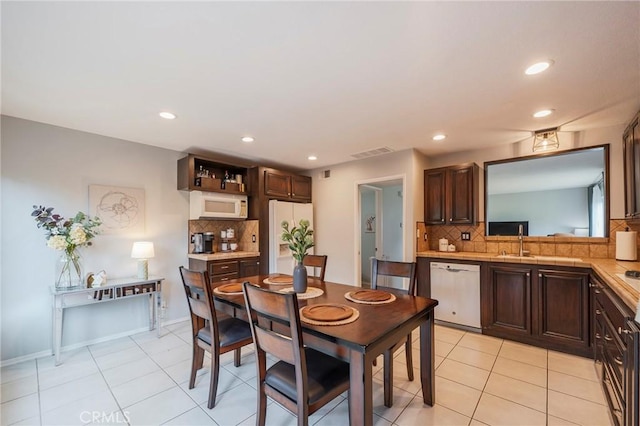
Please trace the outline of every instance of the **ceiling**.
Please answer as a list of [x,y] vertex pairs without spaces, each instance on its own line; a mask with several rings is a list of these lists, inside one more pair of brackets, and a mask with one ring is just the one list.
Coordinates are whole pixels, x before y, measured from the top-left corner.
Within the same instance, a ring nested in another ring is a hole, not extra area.
[[[640,107],[640,2],[146,2],[1,2],[2,35],[2,114],[181,151],[214,152],[245,158],[250,162],[310,169],[353,160],[353,154],[384,147],[396,151],[413,148],[430,155],[509,144],[531,137],[531,131],[559,126],[563,132],[625,124]],[[549,58],[556,63],[545,73],[527,77],[523,72],[529,64]],[[550,107],[556,112],[543,120],[532,118],[533,111]],[[171,121],[157,117],[163,109],[179,116]],[[439,131],[449,135],[445,141],[433,142],[432,136]],[[245,134],[256,138],[252,143],[239,142]],[[311,153],[319,158],[314,162],[306,159]]]

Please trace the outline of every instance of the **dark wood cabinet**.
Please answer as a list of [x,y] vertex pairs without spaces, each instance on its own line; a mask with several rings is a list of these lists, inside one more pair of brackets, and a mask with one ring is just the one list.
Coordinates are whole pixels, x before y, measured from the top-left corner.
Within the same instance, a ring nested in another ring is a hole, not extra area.
[[[177,173],[177,186],[178,190],[215,192],[237,194],[243,194],[247,192],[246,184],[247,172],[247,168],[231,162],[232,160],[222,158],[218,159],[210,158],[189,154],[188,156],[178,160]],[[229,176],[229,181],[222,182],[225,178],[225,173]]]
[[299,175],[294,175],[289,173],[271,169],[264,169],[264,194],[269,197],[278,199],[305,202],[311,202],[311,177]]
[[590,347],[589,288],[588,271],[561,269],[551,269],[534,265],[516,265],[490,264],[482,284],[481,308],[483,333],[551,349],[587,356],[591,355]]
[[470,163],[442,168],[425,170],[424,175],[424,207],[425,223],[434,225],[457,224],[475,224],[478,216],[479,168],[475,163]]
[[593,321],[595,325],[593,335],[596,365],[615,426],[629,425],[638,426],[639,422],[638,406],[639,402],[639,386],[638,379],[640,359],[640,331],[638,325],[633,319],[634,312],[626,306],[614,292],[599,279],[596,275],[592,275],[591,282],[592,300],[595,306],[592,311]]
[[497,331],[502,331],[511,335],[532,335],[531,294],[531,278],[532,272],[531,268],[515,266],[497,266],[491,265],[488,269],[489,278],[486,283],[484,294],[485,298],[482,311],[482,319],[483,329],[486,328]]
[[629,220],[640,220],[640,111],[634,118],[626,129],[623,134],[624,181],[625,191],[625,218]]
[[258,275],[259,261],[259,257],[252,257],[250,258],[229,259],[219,260],[212,260],[208,261],[197,259],[189,259],[189,269],[202,271],[207,270],[211,284],[249,276]]

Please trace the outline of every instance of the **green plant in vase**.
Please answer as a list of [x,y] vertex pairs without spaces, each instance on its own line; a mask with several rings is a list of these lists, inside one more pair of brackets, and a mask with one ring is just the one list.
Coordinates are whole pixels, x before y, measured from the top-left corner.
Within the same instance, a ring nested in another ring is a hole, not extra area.
[[293,272],[293,288],[296,293],[304,293],[307,288],[307,271],[303,264],[303,260],[306,255],[308,250],[314,246],[313,236],[314,232],[310,227],[310,222],[305,219],[299,220],[299,226],[293,226],[290,230],[288,221],[283,221],[281,224],[283,230],[281,239],[287,243],[292,255],[296,261],[296,265]]

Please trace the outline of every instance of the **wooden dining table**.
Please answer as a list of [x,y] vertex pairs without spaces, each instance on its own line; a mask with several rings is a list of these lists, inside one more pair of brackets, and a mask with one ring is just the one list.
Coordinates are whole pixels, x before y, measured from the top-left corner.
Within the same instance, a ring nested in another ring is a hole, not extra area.
[[[373,393],[372,389],[373,361],[381,354],[415,329],[420,327],[420,378],[424,403],[431,406],[435,403],[434,347],[434,309],[438,302],[429,298],[408,295],[390,290],[397,297],[393,302],[373,305],[353,302],[344,297],[346,293],[361,289],[358,287],[324,281],[309,277],[308,286],[323,289],[323,294],[317,297],[298,300],[300,308],[309,305],[329,303],[347,305],[358,310],[359,316],[356,321],[342,325],[312,325],[303,321],[302,326],[305,345],[349,362],[350,366],[349,415],[351,425],[373,425]],[[221,294],[214,291],[216,306],[230,314],[243,319],[247,318],[244,298],[242,294]],[[267,284],[263,282],[270,275],[260,275],[212,284],[214,288],[224,284],[249,282],[260,287],[278,291],[292,286]]]

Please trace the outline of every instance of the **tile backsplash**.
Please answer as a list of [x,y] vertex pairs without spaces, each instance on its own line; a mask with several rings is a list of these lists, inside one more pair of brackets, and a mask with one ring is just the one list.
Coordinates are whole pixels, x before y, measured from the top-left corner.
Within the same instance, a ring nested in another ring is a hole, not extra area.
[[[426,225],[422,222],[417,222],[418,235],[417,240],[417,251],[438,250],[438,239],[445,238],[456,247],[456,251],[470,252],[497,253],[504,251],[510,253],[517,253],[519,246],[517,236],[485,236],[485,222],[479,222],[477,226],[463,225]],[[640,226],[628,223],[623,219],[613,219],[609,220],[610,228],[610,238],[560,237],[524,237],[524,249],[529,250],[532,255],[560,256],[586,258],[615,258],[616,242],[616,231],[624,231],[627,227],[631,230],[639,231],[639,237],[636,245],[640,248]],[[462,241],[461,232],[469,232],[472,240]],[[425,231],[428,238],[424,240]]]
[[[191,237],[194,233],[207,232],[213,232],[215,236],[214,241],[214,252],[221,252],[221,231],[230,228],[234,229],[235,233],[235,239],[238,246],[237,251],[244,251],[259,252],[259,220],[253,220],[236,221],[230,220],[189,220],[188,225],[189,229],[188,236],[188,241],[189,253],[193,253],[193,244],[191,244]],[[255,235],[255,242],[252,241]]]

